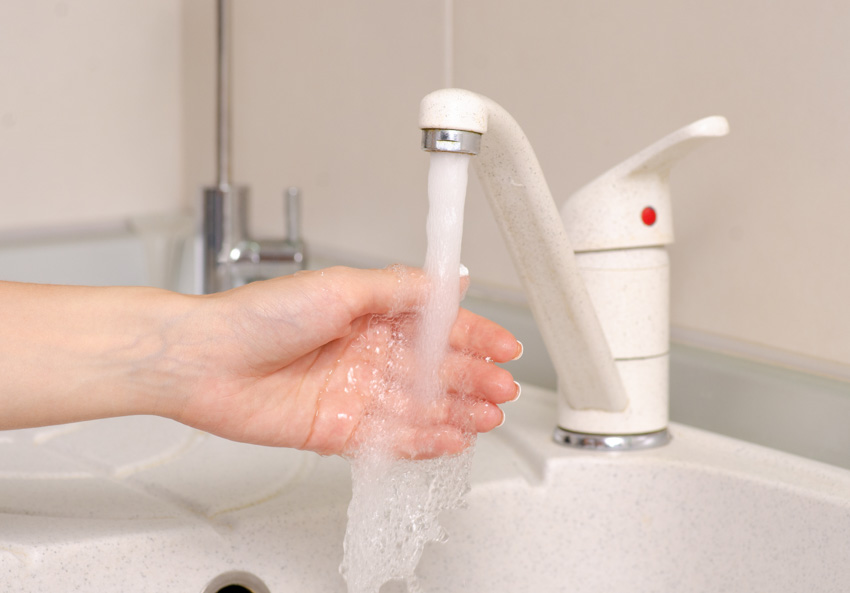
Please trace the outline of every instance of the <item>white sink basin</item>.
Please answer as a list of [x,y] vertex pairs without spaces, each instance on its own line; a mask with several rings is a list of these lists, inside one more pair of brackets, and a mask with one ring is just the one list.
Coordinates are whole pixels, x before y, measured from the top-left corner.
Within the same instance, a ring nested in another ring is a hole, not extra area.
[[712,591],[850,591],[850,472],[679,425],[672,426],[674,440],[668,447],[650,451],[613,454],[570,451],[545,441],[552,405],[538,394],[521,410],[511,411],[501,439],[524,457],[529,478],[480,483],[472,492],[467,510],[454,512],[446,521],[447,528],[458,535],[444,546],[428,549],[420,566],[427,591]]
[[[468,507],[444,515],[450,542],[427,548],[419,568],[425,591],[631,591],[629,592],[850,591],[850,472],[679,425],[672,425],[674,440],[669,446],[651,451],[610,454],[568,450],[551,442],[554,395],[526,386],[522,400],[509,406],[506,426],[479,440]],[[339,573],[350,483],[347,462],[306,453],[230,443],[158,418],[126,418],[49,428],[0,433],[0,583],[17,592],[114,591],[201,591],[221,573],[240,571],[260,578],[271,593],[346,591]],[[400,590],[395,584],[381,591]]]

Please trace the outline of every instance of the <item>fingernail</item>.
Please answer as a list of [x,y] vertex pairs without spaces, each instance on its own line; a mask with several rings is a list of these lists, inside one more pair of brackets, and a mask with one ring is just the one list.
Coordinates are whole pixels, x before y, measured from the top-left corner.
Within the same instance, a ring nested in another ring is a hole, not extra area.
[[516,401],[520,398],[522,390],[520,383],[516,381],[513,382],[516,386],[516,393],[515,397],[511,400],[509,401],[513,402]]
[[523,350],[524,350],[522,342],[521,343],[518,339],[517,342],[517,352],[515,356],[510,360],[515,361],[521,358],[523,354]]
[[459,273],[460,277],[468,277],[469,275],[469,270],[465,265],[461,263],[459,267]]
[[503,426],[506,420],[506,416],[503,410],[502,411],[502,417],[501,421],[497,426],[497,428]]

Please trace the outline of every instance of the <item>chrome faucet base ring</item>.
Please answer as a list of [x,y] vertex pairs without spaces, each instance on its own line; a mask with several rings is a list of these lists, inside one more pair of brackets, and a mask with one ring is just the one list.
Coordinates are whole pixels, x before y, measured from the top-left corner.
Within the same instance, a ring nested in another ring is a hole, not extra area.
[[553,434],[553,438],[556,443],[566,446],[584,449],[602,451],[619,451],[640,450],[658,447],[665,445],[671,440],[671,436],[667,428],[660,431],[640,434],[611,435],[580,433],[567,430],[560,427],[556,427]]

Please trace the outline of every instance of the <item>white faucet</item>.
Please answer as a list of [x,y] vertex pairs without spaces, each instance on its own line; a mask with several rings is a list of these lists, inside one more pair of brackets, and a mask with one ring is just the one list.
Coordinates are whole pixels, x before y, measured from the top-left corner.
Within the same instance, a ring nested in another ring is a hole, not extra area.
[[674,163],[706,139],[728,134],[728,124],[723,117],[706,118],[673,133],[612,169],[567,199],[559,212],[530,143],[516,121],[502,107],[486,97],[461,89],[443,89],[425,96],[419,109],[424,149],[478,154],[473,162],[525,290],[532,311],[558,375],[558,420],[554,438],[565,444],[601,449],[635,449],[661,445],[668,441],[669,262],[664,246],[673,240],[668,177]]

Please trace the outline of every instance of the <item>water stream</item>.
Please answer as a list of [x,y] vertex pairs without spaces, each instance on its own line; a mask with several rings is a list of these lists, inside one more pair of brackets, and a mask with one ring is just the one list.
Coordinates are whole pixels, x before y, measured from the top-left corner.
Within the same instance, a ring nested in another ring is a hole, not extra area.
[[[386,410],[373,414],[368,441],[351,460],[353,489],[344,544],[345,555],[340,569],[348,584],[348,593],[377,593],[385,582],[402,581],[410,592],[419,591],[415,570],[426,543],[444,541],[447,536],[437,521],[439,512],[459,506],[468,488],[472,446],[460,454],[424,460],[399,459],[391,445],[394,435],[386,433],[400,428],[398,414],[414,414],[426,419],[435,410],[445,409],[450,399],[464,396],[447,392],[439,370],[449,349],[449,335],[456,318],[461,297],[460,276],[460,253],[469,156],[449,153],[432,153],[428,182],[429,210],[427,225],[428,245],[424,268],[431,290],[412,326],[390,325],[386,373],[372,382],[370,389],[380,391],[375,399],[384,402]],[[414,397],[416,406],[399,406],[404,397]],[[472,441],[475,432],[468,427],[461,427]],[[405,429],[414,418],[404,418]]]

